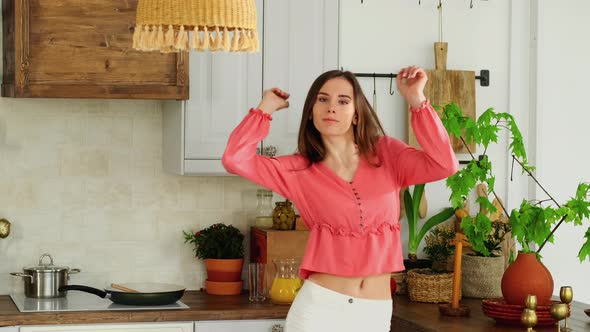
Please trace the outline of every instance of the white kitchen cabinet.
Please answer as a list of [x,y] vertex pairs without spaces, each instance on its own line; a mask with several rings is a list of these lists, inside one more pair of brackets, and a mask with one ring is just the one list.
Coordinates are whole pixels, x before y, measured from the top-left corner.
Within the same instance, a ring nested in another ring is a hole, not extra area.
[[327,70],[338,69],[339,25],[339,0],[271,0],[265,2],[264,32],[265,44],[263,65],[264,69],[263,86],[265,90],[274,87],[278,87],[290,93],[289,108],[273,114],[273,119],[269,135],[263,144],[276,146],[278,155],[290,154],[296,152],[298,134],[303,106],[308,91],[316,77]]
[[291,153],[295,151],[302,106],[312,80],[325,70],[338,68],[338,21],[339,9],[338,0],[300,0],[296,1],[282,0],[257,0],[257,7],[261,52],[248,54],[240,53],[210,53],[190,52],[190,99],[186,101],[168,101],[164,103],[163,122],[163,155],[164,169],[169,172],[184,175],[228,175],[220,162],[229,134],[246,114],[250,108],[258,105],[264,89],[277,86],[291,93],[290,109],[275,113],[269,136],[264,144],[278,147],[278,155]]
[[194,322],[173,322],[171,323],[139,323],[117,324],[95,324],[73,325],[56,325],[34,326],[20,326],[20,332],[75,332],[79,331],[90,332],[194,332]]
[[236,320],[230,321],[224,320],[226,321],[195,321],[195,332],[232,332],[236,331],[245,332],[283,332],[285,320]]

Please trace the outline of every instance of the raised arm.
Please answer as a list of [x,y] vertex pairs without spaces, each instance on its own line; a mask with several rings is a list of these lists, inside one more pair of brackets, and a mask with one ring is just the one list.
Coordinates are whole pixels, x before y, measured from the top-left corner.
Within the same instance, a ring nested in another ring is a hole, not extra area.
[[458,168],[458,162],[452,148],[448,134],[436,112],[424,95],[423,91],[428,78],[424,70],[419,67],[413,66],[402,69],[397,76],[398,89],[410,107],[411,117],[411,124],[418,142],[423,150],[411,147],[404,143],[394,139],[386,138],[386,154],[393,169],[398,183],[403,187],[414,184],[436,181],[447,177],[455,173]]
[[273,158],[256,154],[257,145],[268,135],[272,118],[272,112],[288,106],[287,99],[289,95],[285,93],[280,94],[267,90],[258,108],[250,110],[248,114],[230,135],[222,160],[224,166],[229,173],[236,174],[280,194],[287,198],[292,198],[292,175],[285,163],[290,156]]
[[394,138],[384,137],[382,154],[387,160],[398,184],[403,187],[415,184],[431,182],[443,179],[455,173],[458,168],[458,162],[452,148],[448,134],[436,112],[426,100],[421,108],[411,108],[411,122],[414,132],[422,150],[410,146]]

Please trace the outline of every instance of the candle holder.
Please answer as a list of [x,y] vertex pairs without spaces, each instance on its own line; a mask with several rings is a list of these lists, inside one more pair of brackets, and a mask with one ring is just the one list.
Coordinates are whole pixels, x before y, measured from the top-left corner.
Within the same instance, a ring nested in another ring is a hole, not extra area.
[[525,308],[521,316],[521,323],[527,328],[527,332],[536,332],[531,328],[533,327],[537,324],[538,320],[535,310],[530,310],[532,309]]
[[564,303],[552,303],[550,307],[550,313],[551,317],[557,320],[558,332],[562,332],[561,327],[560,321],[568,316],[569,312],[569,309],[568,304]]
[[537,303],[537,299],[536,295],[528,294],[525,303],[525,308],[521,316],[521,323],[527,328],[527,332],[535,332],[532,328],[537,324],[538,318],[536,312]]
[[564,318],[565,322],[565,324],[561,331],[566,332],[570,332],[573,330],[572,329],[568,327],[567,318],[569,315],[569,305],[573,299],[573,290],[571,286],[562,286],[560,289],[560,298],[562,302],[566,305],[567,309],[567,314]]

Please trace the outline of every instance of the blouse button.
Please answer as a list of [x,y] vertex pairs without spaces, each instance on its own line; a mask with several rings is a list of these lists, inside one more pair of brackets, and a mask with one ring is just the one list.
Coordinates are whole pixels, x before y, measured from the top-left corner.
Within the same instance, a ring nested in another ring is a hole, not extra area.
[[353,303],[353,299],[351,297],[348,301],[349,303]]

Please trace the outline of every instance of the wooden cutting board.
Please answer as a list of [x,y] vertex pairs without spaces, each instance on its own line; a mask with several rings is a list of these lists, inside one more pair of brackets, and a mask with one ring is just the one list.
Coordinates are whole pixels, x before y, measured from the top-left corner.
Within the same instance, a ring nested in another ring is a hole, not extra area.
[[[434,43],[435,61],[435,70],[425,70],[429,78],[424,90],[425,95],[430,101],[432,105],[437,105],[442,107],[450,102],[454,102],[460,106],[464,115],[475,120],[475,71],[446,70],[448,43]],[[408,144],[415,147],[419,147],[410,123],[411,117],[408,115]],[[453,150],[457,153],[469,153],[460,140],[452,138]],[[471,143],[468,147],[475,154],[475,144]],[[439,111],[439,116],[443,113]]]

